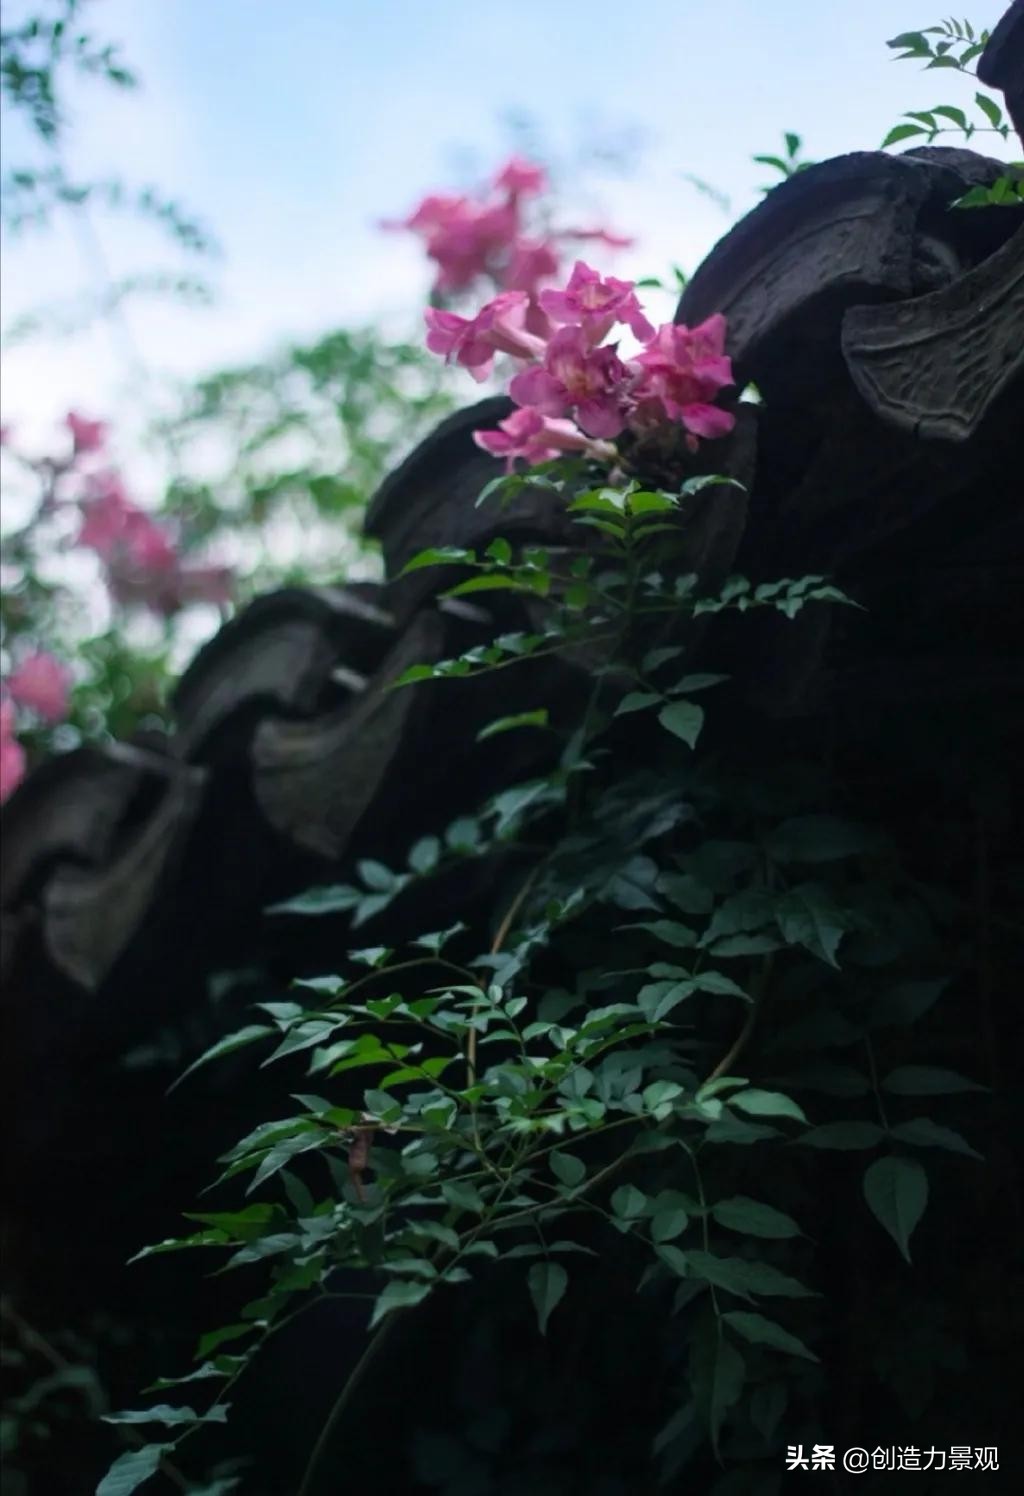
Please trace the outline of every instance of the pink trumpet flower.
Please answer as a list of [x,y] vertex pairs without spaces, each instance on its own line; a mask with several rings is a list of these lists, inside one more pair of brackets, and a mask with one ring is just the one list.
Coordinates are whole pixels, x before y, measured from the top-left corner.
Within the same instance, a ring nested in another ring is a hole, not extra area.
[[506,458],[506,471],[512,471],[516,459],[521,458],[529,464],[547,461],[565,452],[581,452],[595,449],[599,445],[591,441],[569,421],[553,419],[542,415],[535,409],[523,407],[499,423],[497,430],[478,430],[473,433],[473,442],[493,456]]
[[464,366],[479,383],[490,375],[495,352],[503,352],[519,358],[534,358],[544,352],[544,339],[526,331],[525,322],[529,307],[529,297],[523,291],[506,291],[493,298],[472,320],[435,308],[426,308],[425,319],[428,328],[427,345],[430,350]]
[[592,346],[597,346],[617,322],[629,327],[639,341],[645,342],[654,337],[654,328],[644,315],[634,290],[634,283],[610,277],[603,279],[597,271],[578,259],[565,290],[544,290],[539,295],[540,306],[554,323],[577,325],[583,329]]
[[568,326],[558,330],[547,345],[543,366],[537,365],[518,374],[510,382],[509,393],[518,405],[536,408],[543,416],[560,417],[571,411],[582,430],[589,436],[610,439],[618,435],[624,427],[622,400],[630,372],[612,347],[594,348],[580,327]]

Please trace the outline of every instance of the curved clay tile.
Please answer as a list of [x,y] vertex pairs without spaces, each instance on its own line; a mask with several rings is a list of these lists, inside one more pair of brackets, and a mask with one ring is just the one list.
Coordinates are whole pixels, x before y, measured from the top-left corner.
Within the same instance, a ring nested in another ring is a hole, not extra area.
[[[311,589],[287,588],[258,599],[221,629],[200,652],[184,674],[171,700],[178,724],[174,744],[185,757],[201,758],[209,754],[211,739],[245,708],[300,713],[314,711],[338,663],[360,673],[371,669],[393,642],[392,616],[354,589]],[[378,589],[364,589],[375,598]]]
[[98,868],[86,869],[63,864],[47,883],[43,897],[43,927],[46,946],[55,966],[87,990],[93,990],[101,984],[143,924],[150,909],[168,888],[199,806],[205,775],[201,769],[173,765],[157,802],[146,818]]
[[271,718],[261,723],[252,746],[254,794],[258,805],[273,828],[309,851],[334,859],[342,856],[352,831],[369,806],[389,770],[412,711],[420,704],[415,690],[391,688],[393,681],[411,665],[440,658],[443,627],[439,615],[424,613],[413,620],[361,696],[335,713],[300,722]]
[[[718,311],[728,318],[728,346],[740,383],[753,380],[767,397],[799,399],[821,387],[823,373],[833,369],[841,314],[852,305],[911,296],[922,265],[930,283],[939,275],[951,280],[962,267],[951,241],[944,254],[934,246],[936,211],[965,192],[983,169],[983,180],[995,179],[1000,163],[982,168],[974,155],[967,170],[960,152],[891,156],[878,152],[858,152],[807,167],[776,187],[718,243],[687,284],[675,319],[693,326]],[[926,255],[918,255],[919,221],[928,209]]]
[[994,30],[984,52],[978,60],[977,75],[980,81],[1003,92],[1007,110],[1019,135],[1024,133],[1024,0],[1014,0]]
[[[58,970],[88,989],[98,986],[138,931],[147,912],[186,841],[198,810],[205,776],[203,769],[186,767],[172,757],[125,745],[83,748],[45,763],[19,790],[4,814],[2,897],[5,912],[22,916],[14,922],[19,937],[38,924],[45,952]],[[5,968],[13,959],[13,949],[4,950]]]

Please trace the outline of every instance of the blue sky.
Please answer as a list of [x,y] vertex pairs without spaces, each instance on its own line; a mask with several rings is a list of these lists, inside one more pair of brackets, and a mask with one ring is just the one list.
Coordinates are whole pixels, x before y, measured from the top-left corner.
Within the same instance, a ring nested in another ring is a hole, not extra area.
[[[501,117],[513,109],[530,115],[557,157],[568,158],[597,133],[638,128],[645,139],[635,178],[561,182],[579,217],[598,204],[604,219],[640,240],[613,266],[619,274],[661,273],[674,260],[692,269],[730,222],[684,179],[691,172],[731,196],[734,216],[752,206],[767,175],[749,157],[776,148],[784,129],[799,131],[812,158],[875,146],[903,110],[947,102],[969,105],[972,89],[955,75],[891,61],[885,38],[932,22],[941,8],[925,0],[744,0],[645,0],[641,5],[595,0],[522,0],[499,7],[489,0],[133,0],[92,0],[93,30],[118,41],[142,79],[141,91],[121,94],[95,85],[73,90],[66,159],[73,171],[156,183],[208,222],[224,247],[223,259],[209,267],[221,298],[212,311],[135,304],[128,314],[132,338],[150,375],[195,373],[340,324],[371,321],[405,332],[414,326],[430,277],[412,242],[376,231],[376,219],[405,210],[424,192],[490,169],[509,148]],[[4,361],[3,416],[34,431],[72,404],[138,430],[155,385],[141,384],[107,328],[60,342],[39,340],[10,350]],[[66,230],[7,246],[3,267],[3,325],[36,305],[95,285],[95,270],[77,237]],[[181,264],[152,232],[131,219],[96,218],[104,254],[114,274]],[[986,0],[971,16],[975,26],[993,25],[1001,6]],[[14,20],[29,0],[6,0],[5,19]],[[6,135],[10,157],[20,144],[13,128]]]

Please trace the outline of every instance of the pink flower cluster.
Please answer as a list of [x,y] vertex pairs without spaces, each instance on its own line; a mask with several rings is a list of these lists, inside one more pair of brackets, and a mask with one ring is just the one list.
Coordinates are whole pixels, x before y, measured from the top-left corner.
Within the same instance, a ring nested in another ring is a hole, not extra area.
[[[732,430],[736,417],[713,403],[721,390],[733,383],[731,361],[725,353],[725,317],[716,314],[694,329],[670,323],[656,329],[645,317],[632,283],[601,275],[582,261],[577,261],[565,289],[540,291],[537,304],[548,328],[546,335],[528,330],[528,295],[510,290],[498,295],[471,319],[429,307],[426,312],[428,348],[466,367],[478,381],[488,377],[496,353],[506,354],[526,364],[510,381],[509,394],[520,408],[495,430],[474,433],[478,445],[512,465],[517,457],[531,463],[547,460],[559,452],[590,450],[596,455],[608,456],[607,444],[629,430],[640,436],[670,425],[682,425],[689,448],[696,451],[698,438],[720,437]],[[630,361],[620,358],[617,345],[603,342],[617,324],[628,328],[643,347]]]
[[[168,618],[188,604],[202,602],[222,606],[230,602],[233,580],[231,569],[223,565],[185,563],[172,532],[130,499],[118,471],[101,465],[107,443],[108,423],[70,411],[64,420],[71,437],[71,451],[67,456],[38,461],[20,457],[21,462],[43,476],[50,489],[37,515],[42,519],[58,508],[77,507],[83,520],[73,544],[93,551],[101,558],[109,593],[121,605],[145,607]],[[72,500],[58,496],[58,486],[68,480],[78,482],[78,492]],[[10,428],[0,428],[4,445],[10,446]]]
[[2,698],[0,702],[0,803],[6,800],[24,777],[26,765],[25,750],[15,735],[16,723],[16,708],[25,709],[41,723],[51,725],[62,721],[67,714],[71,672],[46,650],[35,650],[24,658],[2,684]]
[[559,273],[561,262],[559,240],[598,241],[615,248],[628,246],[632,241],[601,228],[554,229],[530,220],[529,202],[544,194],[548,183],[543,167],[515,155],[495,174],[483,196],[433,194],[424,198],[406,219],[383,222],[382,228],[415,232],[423,241],[428,256],[437,266],[433,290],[438,297],[448,297],[471,289],[481,277],[490,279],[498,289],[523,292],[528,298],[527,325],[531,331],[543,332],[545,323],[536,306],[540,285]]
[[103,562],[107,584],[113,598],[123,605],[140,605],[169,617],[191,601],[224,605],[230,600],[232,579],[230,568],[214,565],[185,565],[168,530],[129,499],[120,476],[114,470],[103,470],[86,475],[83,493],[79,501],[83,519],[76,543],[95,552]]

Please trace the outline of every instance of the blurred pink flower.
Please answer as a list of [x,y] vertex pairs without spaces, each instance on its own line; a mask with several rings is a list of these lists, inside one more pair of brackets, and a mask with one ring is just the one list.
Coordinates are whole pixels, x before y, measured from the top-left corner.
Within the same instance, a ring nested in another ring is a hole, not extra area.
[[89,476],[81,504],[83,523],[76,543],[93,550],[108,563],[127,560],[131,565],[144,571],[174,569],[178,554],[168,532],[129,498],[119,475],[111,470]]
[[599,273],[578,259],[564,291],[552,290],[542,291],[539,296],[540,306],[554,323],[580,325],[593,347],[600,343],[616,322],[626,325],[642,343],[654,337],[654,328],[644,315],[634,290],[634,283],[610,277],[602,279]]
[[424,198],[407,218],[400,220],[381,220],[381,227],[392,231],[404,229],[429,234],[445,226],[473,206],[467,197],[432,193]]
[[13,428],[9,425],[0,425],[0,448],[9,444]]
[[543,415],[558,417],[572,411],[580,427],[590,436],[610,439],[618,435],[624,427],[622,400],[630,372],[613,347],[593,348],[580,327],[562,327],[551,339],[546,348],[543,367],[535,366],[514,376],[508,391],[517,404],[536,408]]
[[105,445],[108,428],[108,424],[104,421],[88,419],[71,410],[64,419],[72,435],[75,456],[92,454],[101,451]]
[[522,358],[534,358],[544,352],[544,340],[526,331],[525,324],[529,301],[523,291],[505,291],[486,304],[474,318],[468,319],[455,313],[428,307],[424,313],[428,331],[426,342],[430,350],[464,366],[479,383],[490,375],[496,351]]
[[518,233],[519,224],[517,211],[513,202],[485,207],[463,200],[463,206],[430,234],[426,243],[426,253],[439,266],[434,289],[441,294],[466,289],[480,276],[488,273],[501,258]]
[[123,606],[142,606],[169,617],[189,603],[202,602],[223,606],[231,599],[233,574],[230,568],[216,564],[184,565],[171,532],[128,497],[118,473],[108,471],[88,476],[81,505],[83,520],[77,543],[95,551],[104,563],[105,577],[111,596]]
[[552,326],[536,301],[540,283],[559,273],[560,260],[553,240],[518,237],[511,247],[511,257],[502,274],[502,285],[507,288],[524,292],[531,298],[526,320],[527,330],[544,338],[550,335]]
[[139,509],[133,507],[127,516],[124,532],[125,551],[130,562],[143,573],[166,572],[176,568],[178,561],[177,551],[169,535],[156,521]]
[[128,497],[119,474],[111,470],[89,475],[86,481],[85,494],[80,503],[83,521],[75,544],[94,550],[102,557],[109,556],[122,540],[128,516],[134,507]]
[[26,761],[24,749],[14,736],[14,716],[12,702],[0,700],[0,805],[10,796],[24,777],[26,766]]
[[514,412],[500,423],[497,430],[478,430],[473,433],[473,442],[493,456],[506,458],[506,471],[512,471],[516,459],[521,458],[530,464],[546,461],[558,456],[561,452],[584,451],[594,446],[570,421],[553,419],[541,415],[536,409],[524,408]]
[[407,229],[422,236],[428,256],[438,267],[434,290],[442,294],[465,290],[479,277],[497,269],[519,231],[519,218],[514,194],[502,203],[480,203],[462,195],[432,194],[424,198],[406,219],[382,221],[381,227],[391,230]]
[[494,186],[515,196],[524,195],[537,195],[546,190],[547,184],[546,172],[543,167],[514,154],[495,175]]
[[48,651],[38,650],[25,658],[9,676],[6,685],[12,701],[35,712],[43,720],[51,724],[63,720],[67,714],[71,672]]

